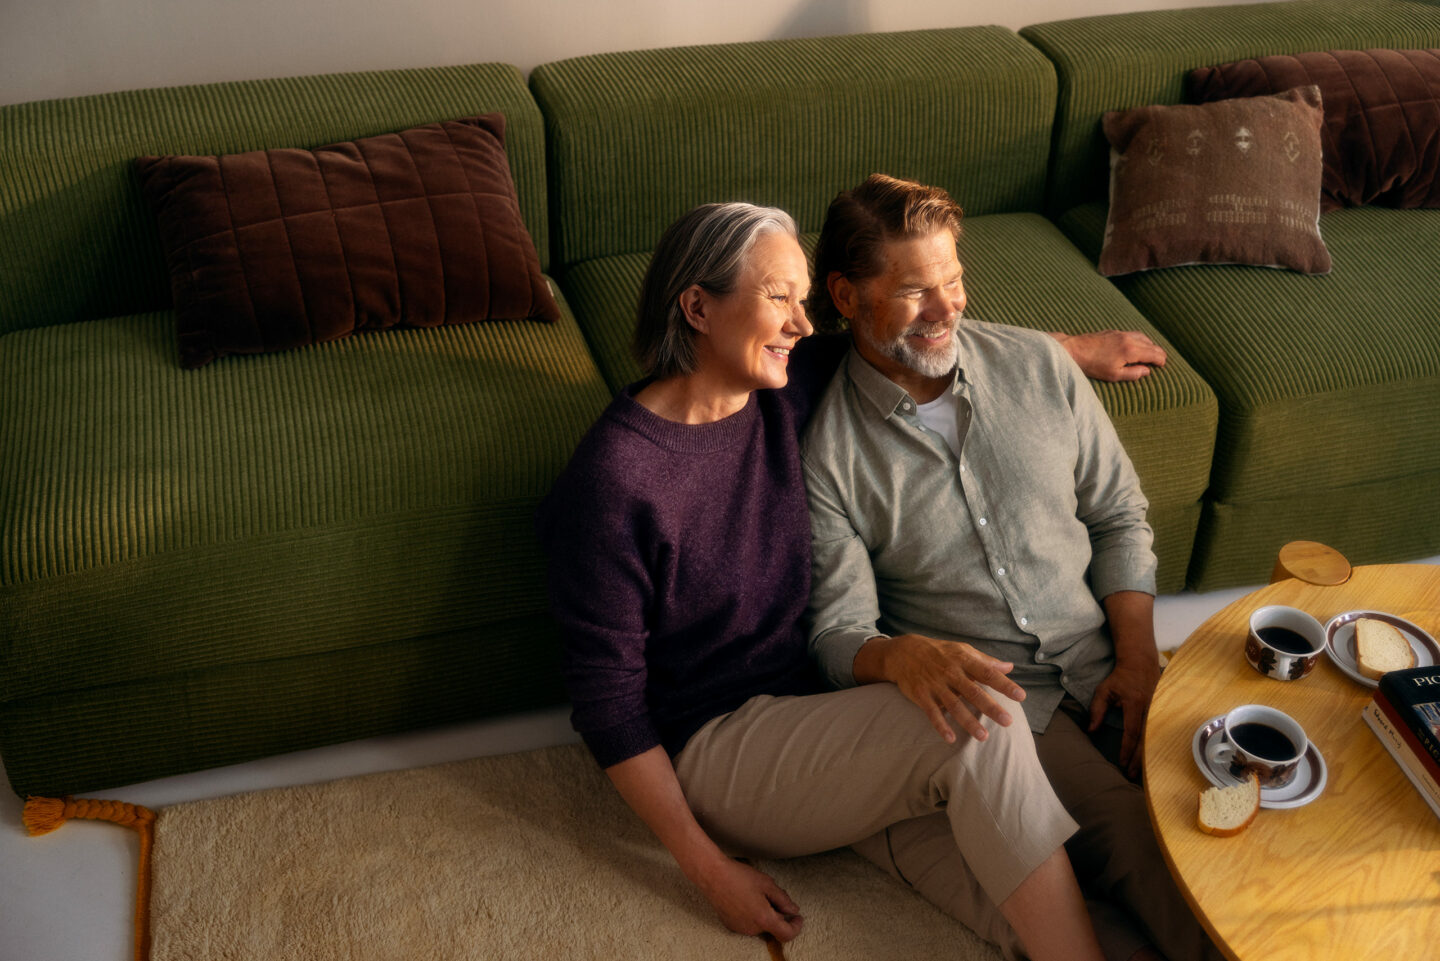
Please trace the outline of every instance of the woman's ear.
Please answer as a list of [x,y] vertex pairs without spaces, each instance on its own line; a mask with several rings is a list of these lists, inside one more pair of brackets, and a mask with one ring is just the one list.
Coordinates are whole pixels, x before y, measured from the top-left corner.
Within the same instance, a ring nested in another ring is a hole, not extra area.
[[709,295],[700,285],[694,284],[681,293],[679,299],[679,304],[686,319],[692,328],[699,332],[708,334],[708,322],[707,311]]
[[826,285],[832,300],[838,312],[848,320],[853,320],[857,312],[859,295],[855,284],[840,271],[831,271],[826,278]]

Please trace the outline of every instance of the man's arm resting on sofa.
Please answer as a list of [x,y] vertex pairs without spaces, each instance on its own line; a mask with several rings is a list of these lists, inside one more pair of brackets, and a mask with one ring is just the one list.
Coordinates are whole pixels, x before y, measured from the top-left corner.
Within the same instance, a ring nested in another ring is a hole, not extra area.
[[1068,352],[1088,378],[1097,380],[1121,382],[1138,380],[1148,375],[1154,367],[1163,367],[1166,360],[1166,352],[1143,332],[1112,330],[1072,335],[1056,332],[1050,333]]

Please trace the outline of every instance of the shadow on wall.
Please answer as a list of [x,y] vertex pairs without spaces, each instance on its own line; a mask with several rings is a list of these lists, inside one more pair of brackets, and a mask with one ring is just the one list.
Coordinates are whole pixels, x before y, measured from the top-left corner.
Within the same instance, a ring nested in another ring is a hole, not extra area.
[[788,18],[779,25],[768,39],[826,36],[867,32],[873,29],[869,0],[806,0],[797,4]]

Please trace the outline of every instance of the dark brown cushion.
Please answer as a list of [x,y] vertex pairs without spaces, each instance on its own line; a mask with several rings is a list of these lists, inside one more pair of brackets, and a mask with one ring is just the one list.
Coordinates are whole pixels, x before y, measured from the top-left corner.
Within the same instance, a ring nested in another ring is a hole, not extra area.
[[278,351],[399,325],[432,326],[496,319],[559,319],[558,307],[539,266],[536,250],[521,217],[503,143],[504,116],[494,114],[439,123],[315,149],[273,149],[231,155],[142,157],[135,161],[145,196],[155,212],[171,278],[182,365],[198,368],[224,355]]
[[1318,229],[1321,164],[1319,134],[1322,116],[1318,90],[1312,86],[1266,97],[1234,99],[1203,105],[1146,106],[1105,114],[1102,126],[1111,146],[1110,208],[1098,269],[1107,276],[1192,263],[1234,263],[1288,268],[1307,273],[1327,273],[1332,263]]
[[1328,51],[1263,57],[1194,70],[1187,76],[1187,98],[1196,103],[1279,92],[1297,86],[1318,85],[1324,103],[1322,210],[1371,204],[1405,208],[1440,207],[1440,50],[1375,50]]

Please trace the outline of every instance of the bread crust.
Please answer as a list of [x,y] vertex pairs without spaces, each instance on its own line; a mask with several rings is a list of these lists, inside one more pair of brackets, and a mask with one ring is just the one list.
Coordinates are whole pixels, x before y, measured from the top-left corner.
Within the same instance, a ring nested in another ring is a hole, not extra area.
[[[1202,832],[1219,837],[1229,837],[1237,835],[1247,828],[1255,819],[1260,809],[1260,787],[1257,775],[1253,771],[1248,774],[1247,783],[1225,787],[1212,787],[1201,791],[1197,798],[1197,825]],[[1250,795],[1250,807],[1247,815],[1241,823],[1228,827],[1208,823],[1205,816],[1205,799],[1207,795],[1229,795],[1244,791]]]
[[[1414,650],[1402,632],[1389,623],[1372,618],[1359,618],[1354,622],[1356,661],[1358,670],[1363,676],[1378,681],[1383,674],[1391,670],[1407,669],[1415,666],[1416,660]],[[1378,644],[1406,662],[1395,666],[1377,666],[1373,657],[1367,658],[1367,646]],[[1367,643],[1362,644],[1362,631]]]

